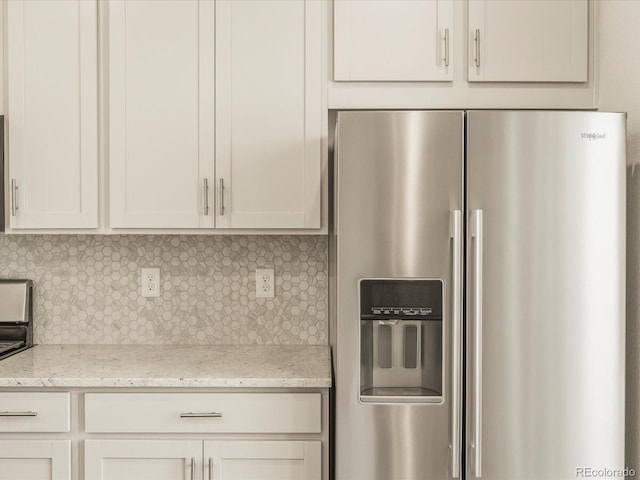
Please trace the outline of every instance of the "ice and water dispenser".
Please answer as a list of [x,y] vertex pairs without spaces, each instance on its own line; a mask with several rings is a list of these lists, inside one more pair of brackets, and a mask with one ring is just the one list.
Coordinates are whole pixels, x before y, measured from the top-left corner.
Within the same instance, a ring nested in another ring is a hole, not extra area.
[[436,403],[442,402],[443,377],[443,282],[438,279],[363,279],[359,281],[360,299],[360,398],[361,402]]

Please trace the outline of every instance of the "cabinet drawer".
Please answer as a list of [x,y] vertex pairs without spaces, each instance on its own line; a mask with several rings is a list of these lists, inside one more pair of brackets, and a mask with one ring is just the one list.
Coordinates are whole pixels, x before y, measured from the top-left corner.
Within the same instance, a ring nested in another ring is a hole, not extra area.
[[143,393],[139,394],[85,394],[85,428],[87,432],[119,432],[123,433],[134,432],[144,433],[157,432],[172,433],[176,432],[265,433],[319,433],[321,429],[321,395],[317,393],[309,394],[248,394],[241,393],[217,394],[182,394]]
[[0,432],[70,432],[70,394],[65,392],[58,393],[0,393]]

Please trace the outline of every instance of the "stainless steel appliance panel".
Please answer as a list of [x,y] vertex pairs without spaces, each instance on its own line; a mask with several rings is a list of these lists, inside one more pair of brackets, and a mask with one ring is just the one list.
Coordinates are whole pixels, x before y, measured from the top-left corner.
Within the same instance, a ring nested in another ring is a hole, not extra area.
[[0,324],[10,324],[27,323],[31,313],[30,310],[31,306],[30,301],[32,282],[28,280],[0,279]]
[[467,113],[467,231],[467,365],[466,446],[467,479],[481,476],[487,480],[575,480],[578,468],[623,468],[624,461],[625,249],[625,114],[589,112],[522,112],[472,111]]
[[0,360],[24,350],[33,346],[33,284],[31,280],[25,279],[0,279]]
[[[460,212],[463,205],[463,112],[391,111],[339,112],[337,121],[334,229],[330,253],[335,264],[335,290],[331,305],[337,328],[334,355],[336,381],[336,480],[400,480],[449,479],[451,470],[457,467],[455,457],[459,418],[452,408],[452,381],[452,358],[460,354],[452,339],[452,317],[460,318],[459,308],[452,312],[452,299],[460,288],[461,267],[454,273],[453,264],[461,258],[452,246],[461,246],[461,229],[456,227],[456,211]],[[361,403],[359,399],[359,328],[358,281],[363,278],[406,278],[410,277],[443,279],[445,299],[443,321],[444,374],[443,399],[439,404],[391,404]]]

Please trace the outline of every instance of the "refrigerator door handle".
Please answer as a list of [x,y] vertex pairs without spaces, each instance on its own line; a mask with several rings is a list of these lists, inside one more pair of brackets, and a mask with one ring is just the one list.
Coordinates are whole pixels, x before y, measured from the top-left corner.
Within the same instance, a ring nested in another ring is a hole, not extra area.
[[473,337],[474,341],[473,352],[473,374],[474,378],[473,399],[473,420],[474,426],[472,440],[473,464],[475,469],[474,473],[477,478],[482,477],[482,300],[483,238],[483,210],[474,210],[471,215],[471,236],[474,243],[473,259],[474,263],[472,296],[473,300]]
[[461,413],[461,360],[462,356],[461,349],[461,317],[462,287],[461,270],[462,248],[462,212],[458,210],[453,210],[450,217],[450,236],[452,240],[452,284],[453,288],[452,299],[452,341],[453,345],[452,352],[452,400],[451,407],[452,411],[451,434],[451,478],[460,478],[461,448],[461,429],[460,425]]

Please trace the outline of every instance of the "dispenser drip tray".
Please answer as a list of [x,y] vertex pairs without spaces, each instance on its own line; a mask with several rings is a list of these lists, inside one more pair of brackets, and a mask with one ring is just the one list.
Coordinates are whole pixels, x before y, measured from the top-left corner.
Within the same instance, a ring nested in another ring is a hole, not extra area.
[[385,396],[383,397],[392,396],[428,396],[439,397],[440,393],[431,389],[420,387],[372,387],[364,389],[361,393],[362,396]]

